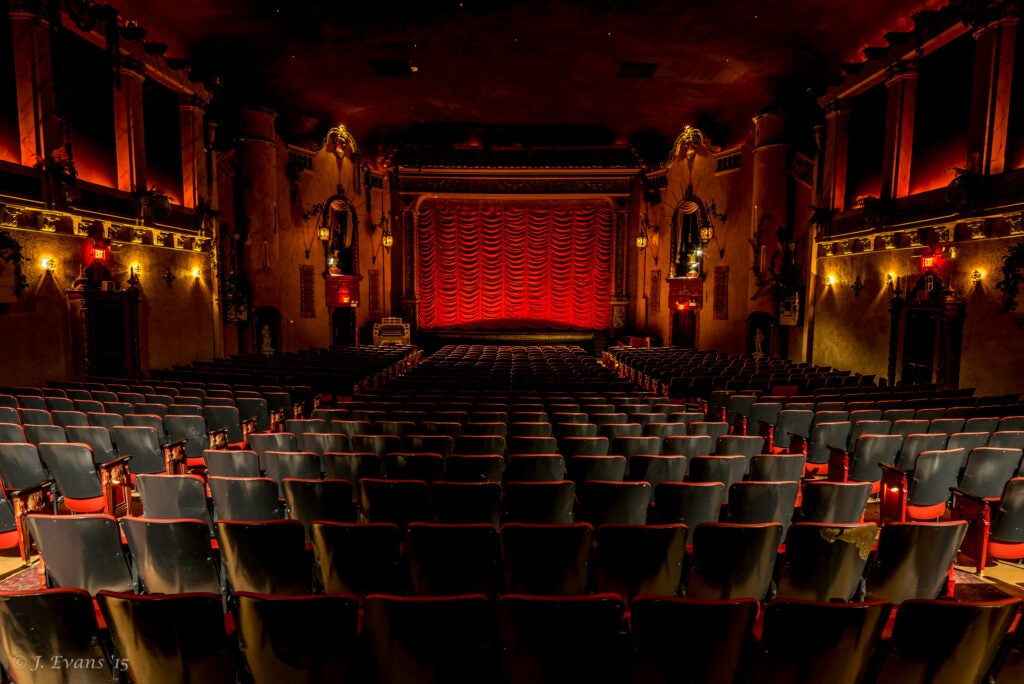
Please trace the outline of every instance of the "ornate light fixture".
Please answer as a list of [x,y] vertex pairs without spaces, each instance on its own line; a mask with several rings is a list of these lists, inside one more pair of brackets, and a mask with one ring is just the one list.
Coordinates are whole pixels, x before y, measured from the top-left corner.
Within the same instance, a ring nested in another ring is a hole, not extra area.
[[645,250],[648,245],[649,241],[648,236],[642,224],[636,236],[635,241],[636,247],[641,251]]

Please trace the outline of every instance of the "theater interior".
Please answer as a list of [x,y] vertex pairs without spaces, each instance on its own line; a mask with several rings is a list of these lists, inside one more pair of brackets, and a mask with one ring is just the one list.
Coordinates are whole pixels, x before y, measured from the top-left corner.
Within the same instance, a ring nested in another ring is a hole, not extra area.
[[265,0],[0,0],[0,682],[81,674],[87,681],[618,682],[1024,682],[1024,363],[1024,55],[1018,0],[725,0],[707,4],[654,0],[386,0],[377,3]]

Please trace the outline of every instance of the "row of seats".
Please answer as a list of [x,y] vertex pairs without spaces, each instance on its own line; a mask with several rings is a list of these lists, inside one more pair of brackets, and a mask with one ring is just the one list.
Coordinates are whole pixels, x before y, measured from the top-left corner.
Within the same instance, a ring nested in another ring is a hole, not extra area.
[[472,682],[480,684],[649,683],[732,682],[736,684],[876,684],[925,681],[977,682],[989,675],[1001,682],[1020,681],[1024,628],[1006,636],[1021,607],[1018,599],[965,602],[919,599],[901,604],[888,631],[893,605],[882,600],[853,604],[773,600],[762,609],[753,600],[698,600],[657,597],[638,597],[628,613],[618,596],[546,597],[510,594],[495,601],[481,595],[436,598],[371,595],[362,608],[348,595],[280,597],[245,592],[231,598],[231,622],[224,620],[219,594],[142,595],[100,591],[97,604],[106,629],[100,627],[89,594],[70,588],[0,596],[0,625],[23,624],[3,640],[0,652],[4,667],[17,681],[30,667],[55,661],[59,675],[63,663],[96,663],[96,681],[111,681],[125,673],[134,682],[310,681],[397,684],[412,682]]
[[[267,476],[212,474],[206,482],[196,475],[138,475],[137,482],[144,516],[167,519],[188,517],[206,520],[259,520],[292,517],[308,523],[318,519],[344,521],[385,522],[404,526],[412,522],[482,523],[519,522],[557,525],[582,520],[594,524],[651,524],[684,523],[692,527],[702,522],[727,521],[746,523],[778,522],[785,530],[793,520],[842,524],[861,522],[870,492],[870,484],[817,481],[741,480],[727,486],[719,481],[664,482],[595,480],[485,481],[425,480],[372,477],[330,477],[349,473],[329,473],[324,479],[314,467],[311,473],[285,466],[272,457]],[[323,460],[329,469],[350,470],[350,455],[330,454]]]
[[489,524],[411,522],[403,531],[397,524],[314,521],[308,529],[297,519],[218,520],[212,541],[209,526],[199,519],[114,518],[100,513],[71,516],[31,514],[27,523],[42,558],[47,586],[82,589],[93,595],[103,590],[161,594],[203,591],[231,594],[240,591],[285,595],[344,592],[362,598],[373,592],[435,596],[517,593],[560,596],[615,592],[628,608],[635,596],[646,594],[706,599],[745,598],[761,601],[776,597],[813,601],[881,599],[893,602],[951,594],[950,570],[967,528],[967,522],[891,523],[879,528],[874,524],[794,523],[785,534],[780,523],[700,523],[691,530],[684,524],[638,525],[571,523],[558,525],[506,523],[499,528]]
[[175,366],[169,369],[151,371],[151,376],[157,380],[173,379],[178,381],[227,384],[302,385],[311,387],[314,392],[345,397],[367,385],[374,385],[401,374],[419,362],[420,352],[415,346],[393,345],[383,347],[359,345],[266,354],[237,355],[227,359],[215,359],[209,362],[195,362],[186,366]]

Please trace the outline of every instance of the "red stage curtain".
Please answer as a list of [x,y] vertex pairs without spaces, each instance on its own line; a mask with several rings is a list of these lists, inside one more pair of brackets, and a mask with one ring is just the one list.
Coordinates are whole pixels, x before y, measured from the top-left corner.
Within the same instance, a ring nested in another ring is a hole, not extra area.
[[426,200],[419,209],[418,235],[419,321],[422,328],[460,328],[608,329],[609,310],[613,213],[608,203],[595,200],[555,201],[487,201],[460,199],[444,200]]

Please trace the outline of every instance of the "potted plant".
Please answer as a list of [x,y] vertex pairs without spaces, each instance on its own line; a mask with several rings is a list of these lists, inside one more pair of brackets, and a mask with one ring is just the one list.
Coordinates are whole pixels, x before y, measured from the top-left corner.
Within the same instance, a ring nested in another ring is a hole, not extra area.
[[1015,311],[1017,307],[1017,299],[1021,283],[1024,282],[1024,239],[1010,246],[1004,255],[1001,270],[1002,277],[995,285],[996,289],[1004,293],[1004,300],[1000,310],[1001,315]]

